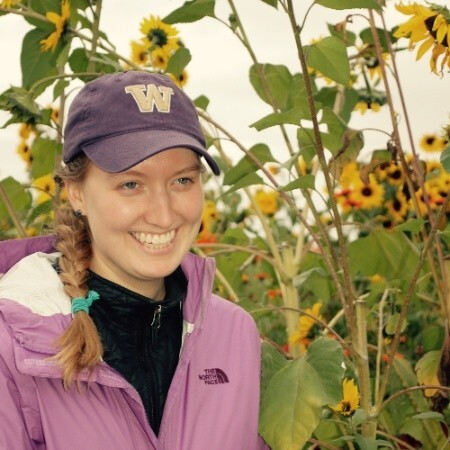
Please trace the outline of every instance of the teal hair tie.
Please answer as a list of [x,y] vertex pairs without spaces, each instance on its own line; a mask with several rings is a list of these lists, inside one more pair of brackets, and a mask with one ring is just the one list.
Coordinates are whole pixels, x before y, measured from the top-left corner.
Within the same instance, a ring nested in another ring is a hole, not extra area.
[[71,308],[72,314],[74,314],[79,311],[83,311],[87,313],[89,312],[89,308],[95,300],[96,300],[100,297],[98,293],[93,290],[89,290],[87,296],[85,297],[78,297],[73,299],[72,301]]

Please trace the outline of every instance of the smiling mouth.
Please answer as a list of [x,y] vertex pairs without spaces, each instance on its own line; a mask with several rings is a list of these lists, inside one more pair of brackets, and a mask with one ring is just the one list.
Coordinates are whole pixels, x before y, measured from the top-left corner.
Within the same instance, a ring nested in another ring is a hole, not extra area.
[[175,230],[170,230],[172,231],[162,234],[156,234],[141,232],[131,232],[130,234],[138,241],[145,246],[155,249],[161,249],[169,246],[173,242],[175,235]]

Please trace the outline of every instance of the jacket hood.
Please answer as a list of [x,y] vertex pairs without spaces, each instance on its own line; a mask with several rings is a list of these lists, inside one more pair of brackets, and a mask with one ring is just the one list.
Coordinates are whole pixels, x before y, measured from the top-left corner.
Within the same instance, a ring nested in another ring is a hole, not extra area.
[[[48,355],[55,353],[54,341],[69,324],[71,319],[71,301],[64,291],[62,282],[53,267],[60,254],[54,250],[55,236],[42,237],[0,242],[0,274],[5,271],[0,277],[0,313],[8,324],[16,340],[20,342],[22,347]],[[188,282],[187,293],[183,308],[184,332],[191,333],[194,329],[201,329],[208,305],[213,283],[215,270],[215,261],[211,258],[204,258],[188,253],[180,264]]]

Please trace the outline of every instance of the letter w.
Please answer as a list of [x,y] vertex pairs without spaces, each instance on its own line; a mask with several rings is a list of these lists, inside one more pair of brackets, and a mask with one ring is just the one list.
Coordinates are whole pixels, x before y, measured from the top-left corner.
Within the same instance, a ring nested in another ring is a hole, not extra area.
[[141,112],[153,112],[155,106],[159,112],[166,113],[170,113],[171,97],[173,93],[173,88],[165,86],[157,86],[153,84],[148,84],[147,86],[143,85],[131,85],[125,87],[125,92],[132,95],[138,106]]

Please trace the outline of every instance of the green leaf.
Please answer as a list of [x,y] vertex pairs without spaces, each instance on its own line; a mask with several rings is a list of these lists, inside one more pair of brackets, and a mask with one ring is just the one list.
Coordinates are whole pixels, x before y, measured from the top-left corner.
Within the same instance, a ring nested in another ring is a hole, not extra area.
[[302,75],[298,74],[292,75],[286,66],[282,65],[264,64],[255,64],[250,69],[249,75],[251,84],[260,98],[268,104],[273,106],[282,111],[286,111],[298,107],[306,109],[308,105]]
[[307,54],[307,60],[308,66],[317,70],[325,76],[343,85],[347,85],[350,79],[350,67],[346,47],[342,40],[333,36],[329,36],[312,45],[308,46],[306,50]]
[[445,423],[445,417],[440,413],[432,411],[427,411],[413,416],[412,419],[428,420],[430,419],[434,420],[438,420],[444,423]]
[[175,10],[165,17],[162,21],[168,24],[183,23],[189,23],[197,21],[202,19],[207,16],[211,17],[215,17],[214,10],[215,4],[215,0],[194,0],[185,2],[183,6]]
[[[245,177],[257,171],[259,167],[250,157],[246,155],[233,167],[232,167],[225,172],[223,183],[226,185],[232,185]],[[275,161],[275,160],[270,151],[269,147],[265,144],[257,144],[248,151],[262,164]]]
[[263,2],[277,9],[278,0],[260,0]]
[[418,251],[406,237],[400,232],[375,229],[369,236],[358,239],[349,244],[349,250],[350,270],[353,275],[360,273],[366,276],[370,276],[378,274],[389,280],[394,280],[403,277],[410,277],[414,271],[419,260]]
[[322,337],[315,340],[308,346],[306,357],[307,362],[317,371],[322,381],[324,391],[323,394],[325,396],[327,404],[337,404],[342,398],[342,379],[344,375],[345,369],[343,364],[344,360],[344,355],[341,345],[336,341],[332,339]]
[[[394,313],[396,314],[391,315],[388,320],[385,327],[385,332],[389,335],[394,335],[398,325],[398,323],[400,318],[400,314],[398,313]],[[402,323],[401,328],[401,332],[404,332],[408,324],[406,320],[405,319]]]
[[20,56],[22,75],[22,82],[24,87],[29,88],[37,81],[51,75],[55,75],[57,73],[56,64],[58,53],[50,51],[42,52],[40,48],[40,41],[46,38],[48,34],[46,31],[38,29],[33,29],[26,34],[22,42],[21,57]]
[[427,221],[421,218],[416,218],[414,219],[410,219],[403,223],[394,227],[395,230],[400,231],[407,231],[415,233],[421,232],[420,231],[422,227],[426,222]]
[[367,8],[379,10],[382,8],[376,0],[316,0],[315,3],[325,7],[337,10]]
[[3,127],[5,127],[11,123],[27,123],[33,125],[40,123],[42,119],[42,114],[38,106],[34,101],[28,90],[21,87],[15,87],[13,86],[0,95],[0,109],[7,111],[13,116]]
[[[367,28],[363,30],[362,30],[359,35],[363,43],[373,46],[375,45],[371,28]],[[384,30],[380,28],[376,28],[378,38],[382,47],[383,52],[387,52],[388,50],[388,44],[385,36],[385,32]]]
[[45,215],[49,214],[52,210],[54,205],[52,200],[49,200],[42,203],[41,203],[31,210],[30,214],[27,219],[27,226],[30,226],[33,222],[34,220],[43,215],[45,216]]
[[447,146],[443,151],[441,154],[440,159],[440,161],[442,165],[447,172],[450,172],[450,146]]
[[50,139],[44,138],[35,139],[31,148],[32,161],[31,170],[32,179],[38,178],[53,172],[55,164],[56,155],[61,152],[61,145]]
[[263,182],[262,178],[255,173],[250,173],[242,178],[238,181],[229,189],[225,192],[221,194],[219,198],[230,194],[242,188],[247,187],[252,185],[256,185],[263,184]]
[[289,361],[272,345],[266,341],[263,341],[261,349],[262,351],[262,371],[261,390],[262,396],[270,381],[277,372],[287,365]]
[[315,189],[315,176],[311,174],[306,174],[308,175],[301,176],[284,186],[280,186],[277,190],[287,192],[297,189]]
[[185,68],[189,63],[191,59],[191,54],[189,50],[185,47],[179,47],[175,52],[170,58],[167,65],[166,70],[168,73],[172,73],[175,77],[179,77],[182,73]]
[[206,96],[202,95],[198,97],[194,100],[194,105],[204,111],[206,111],[209,104],[209,100]]
[[260,419],[259,430],[266,443],[273,449],[296,450],[303,447],[319,423],[322,406],[327,402],[320,376],[311,364],[307,362],[306,358],[299,358],[289,363],[274,375],[269,382],[261,401]]
[[253,127],[259,131],[266,129],[270,127],[278,125],[287,124],[300,125],[300,121],[303,119],[310,119],[310,113],[309,108],[301,106],[302,107],[297,107],[285,112],[279,113],[273,113],[268,115],[254,123],[249,126]]
[[[24,186],[13,178],[9,177],[0,182],[10,202],[12,207],[20,216],[25,214],[28,210],[31,204],[32,200],[31,194],[28,192]],[[4,203],[0,199],[0,219],[7,219],[9,216],[8,211]]]
[[348,28],[339,28],[334,25],[336,24],[331,24],[327,23],[327,27],[330,34],[331,35],[339,38],[348,46],[354,46],[356,41],[356,34],[348,30]]

